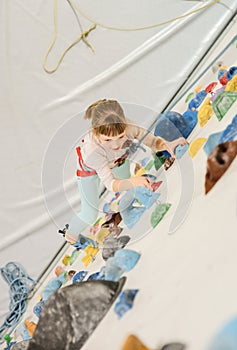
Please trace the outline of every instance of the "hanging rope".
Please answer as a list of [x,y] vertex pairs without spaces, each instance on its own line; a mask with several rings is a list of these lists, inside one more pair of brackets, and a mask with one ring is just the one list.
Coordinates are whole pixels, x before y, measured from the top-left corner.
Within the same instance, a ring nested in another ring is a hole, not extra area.
[[[183,15],[175,17],[163,22],[148,26],[133,28],[123,28],[108,26],[96,21],[87,15],[77,6],[70,0],[67,0],[76,17],[82,32],[79,38],[74,41],[71,45],[69,45],[59,58],[58,62],[54,68],[50,69],[46,67],[47,60],[48,56],[56,42],[58,33],[57,24],[57,4],[58,0],[54,0],[54,35],[51,43],[43,58],[43,69],[49,74],[53,73],[57,70],[66,54],[69,50],[82,40],[93,52],[95,51],[94,47],[90,44],[87,38],[90,32],[96,28],[96,25],[106,29],[112,30],[129,32],[145,30],[165,25],[192,15],[193,14],[204,10],[220,2],[222,0],[214,0],[203,6],[202,6]],[[93,24],[88,30],[84,31],[83,30],[78,17],[76,14],[76,11],[87,20]]]
[[[93,52],[95,51],[92,45],[88,42],[87,37],[90,32],[96,28],[96,25],[94,24],[87,30],[83,31],[79,37],[71,44],[70,44],[62,54],[59,59],[55,67],[51,69],[47,68],[46,65],[48,56],[56,42],[58,34],[57,23],[57,0],[54,0],[54,34],[53,39],[43,59],[43,68],[46,72],[50,74],[55,72],[57,70],[61,63],[64,57],[68,51],[82,40]],[[67,0],[70,4],[70,5],[73,10],[75,15],[76,15],[74,10],[75,10],[69,1]],[[82,31],[81,23],[80,27]],[[78,21],[80,20],[77,17]]]
[[5,322],[0,328],[0,340],[2,340],[4,331],[8,331],[10,334],[19,322],[21,317],[26,309],[26,301],[30,294],[33,288],[36,283],[31,277],[29,277],[22,267],[18,263],[12,262],[8,262],[5,267],[1,268],[1,273],[3,277],[10,287],[10,307],[9,305],[10,312],[6,318]]
[[124,31],[128,32],[133,31],[138,31],[150,29],[165,25],[186,17],[198,12],[202,11],[214,5],[215,4],[220,2],[222,0],[214,0],[207,4],[197,9],[191,11],[183,15],[172,18],[166,21],[157,23],[152,25],[140,27],[130,28],[122,28],[110,26],[104,24],[96,21],[83,12],[79,7],[74,4],[73,4],[71,0],[66,0],[71,3],[71,7],[72,6],[86,19],[90,22],[96,25],[106,29],[118,31]]

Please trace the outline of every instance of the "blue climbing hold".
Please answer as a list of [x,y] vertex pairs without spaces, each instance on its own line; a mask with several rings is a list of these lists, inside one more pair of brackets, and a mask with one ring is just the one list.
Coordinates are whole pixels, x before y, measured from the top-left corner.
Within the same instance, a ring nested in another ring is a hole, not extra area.
[[93,240],[88,237],[85,236],[81,234],[79,234],[77,242],[74,244],[72,245],[76,248],[79,249],[83,249],[87,247],[88,245],[93,244],[91,245],[95,248],[97,247],[97,243]]
[[103,271],[99,271],[94,273],[89,276],[87,280],[89,281],[90,280],[104,280],[105,278],[104,271],[102,270]]
[[185,153],[188,150],[189,146],[190,145],[186,144],[184,145],[178,145],[175,149],[174,151],[175,153],[176,158],[180,159]]
[[137,289],[130,289],[122,291],[119,295],[118,300],[118,301],[115,305],[114,309],[119,318],[119,319],[128,311],[133,307],[134,300],[139,290]]
[[80,271],[76,273],[73,278],[72,283],[72,284],[83,281],[86,276],[88,273],[87,271]]
[[214,133],[209,136],[203,148],[203,149],[207,156],[211,155],[210,154],[219,143],[220,145],[220,139],[222,135],[222,132],[216,132],[218,133]]
[[40,317],[41,313],[45,303],[42,299],[41,301],[40,301],[34,306],[33,310],[34,314],[38,317]]
[[207,92],[204,90],[200,90],[202,91],[199,91],[196,95],[189,103],[188,108],[190,109],[194,109],[192,108],[196,109],[201,105],[207,95]]
[[109,280],[116,281],[121,277],[124,272],[127,272],[134,268],[134,267],[137,263],[140,257],[139,253],[135,251],[126,249],[121,249],[116,251],[113,257],[111,257],[107,260],[105,268],[104,267],[105,280]]
[[233,119],[231,123],[226,128],[222,133],[221,137],[219,141],[219,143],[223,143],[228,141],[232,141],[236,138],[237,134],[237,114]]
[[198,111],[189,109],[182,115],[179,113],[173,111],[165,112],[159,115],[157,119],[157,123],[155,128],[154,135],[162,137],[169,141],[172,141],[178,138],[182,137],[187,138],[190,134],[196,125],[198,120],[197,115]]

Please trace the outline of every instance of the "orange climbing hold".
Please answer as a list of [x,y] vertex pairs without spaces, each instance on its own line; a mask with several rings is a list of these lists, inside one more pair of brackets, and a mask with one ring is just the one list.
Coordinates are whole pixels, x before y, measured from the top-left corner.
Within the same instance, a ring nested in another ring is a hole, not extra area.
[[147,347],[134,335],[129,335],[126,340],[121,350],[149,350],[151,349]]

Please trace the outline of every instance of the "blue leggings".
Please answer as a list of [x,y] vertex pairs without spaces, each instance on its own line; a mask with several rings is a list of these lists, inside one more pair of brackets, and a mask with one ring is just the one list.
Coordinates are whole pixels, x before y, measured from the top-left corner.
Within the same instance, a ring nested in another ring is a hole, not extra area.
[[[72,235],[76,236],[84,230],[88,225],[92,225],[96,220],[98,215],[99,210],[100,194],[100,180],[98,175],[93,175],[88,177],[78,177],[78,185],[80,194],[81,204],[81,211],[74,216],[71,220],[69,224],[69,230]],[[130,170],[130,164],[127,159],[124,164],[119,167],[112,169],[113,174],[116,179],[127,179],[131,177]]]

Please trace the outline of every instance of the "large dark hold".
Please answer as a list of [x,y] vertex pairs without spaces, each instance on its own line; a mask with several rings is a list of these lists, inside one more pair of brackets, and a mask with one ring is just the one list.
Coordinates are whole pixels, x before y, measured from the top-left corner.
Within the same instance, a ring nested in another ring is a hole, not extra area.
[[216,146],[209,156],[207,162],[207,170],[205,180],[205,193],[207,194],[221,177],[226,171],[232,162],[235,158],[237,154],[237,140],[235,141],[230,141],[222,143]]
[[161,350],[183,350],[187,347],[183,344],[179,343],[169,343],[171,344],[167,344],[162,347]]
[[37,326],[36,330],[27,350],[79,350],[83,345],[106,314],[116,298],[121,291],[126,279],[122,277],[118,282],[95,280],[76,283],[67,287],[60,289],[49,298],[44,307]]
[[28,347],[30,340],[25,340],[20,342],[19,342],[15,344],[11,347],[11,350],[27,350],[28,348]]

